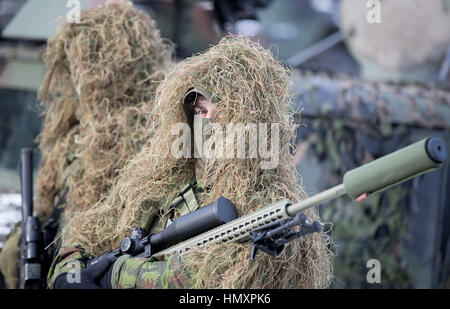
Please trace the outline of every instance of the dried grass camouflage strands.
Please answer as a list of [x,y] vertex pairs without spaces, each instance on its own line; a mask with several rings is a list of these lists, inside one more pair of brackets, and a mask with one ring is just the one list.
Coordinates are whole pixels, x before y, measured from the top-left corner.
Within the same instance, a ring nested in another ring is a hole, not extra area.
[[[189,87],[196,86],[209,90],[223,117],[216,122],[222,125],[228,123],[279,123],[280,133],[279,163],[275,169],[259,169],[261,158],[229,159],[203,159],[201,179],[210,189],[199,195],[199,205],[207,205],[221,196],[231,199],[237,207],[240,216],[286,197],[295,202],[307,197],[298,182],[300,178],[292,164],[293,156],[291,152],[296,127],[290,112],[292,101],[290,90],[292,86],[292,75],[270,53],[258,44],[239,37],[228,37],[204,53],[187,59],[170,71],[157,90],[155,106],[153,112],[158,115],[158,127],[153,139],[134,158],[129,161],[109,193],[108,197],[69,223],[63,237],[68,243],[81,245],[89,254],[98,255],[118,247],[121,239],[127,235],[131,227],[142,226],[149,219],[157,220],[159,216],[167,212],[170,203],[184,185],[194,178],[194,159],[174,158],[170,151],[172,144],[180,136],[171,134],[171,128],[178,122],[187,122],[181,103]],[[324,232],[293,241],[278,258],[262,254],[258,255],[255,262],[249,263],[250,245],[232,244],[212,246],[183,257],[185,266],[192,277],[192,287],[199,288],[319,288],[328,286],[332,273],[328,247],[330,240]],[[306,212],[310,219],[318,219],[317,210],[311,209]]]
[[164,77],[165,71],[172,62],[172,44],[161,38],[153,20],[148,15],[134,7],[130,2],[116,1],[101,7],[81,12],[81,23],[62,23],[55,36],[49,40],[45,56],[47,74],[38,95],[45,106],[45,117],[40,139],[40,145],[42,160],[37,181],[40,211],[48,214],[53,207],[55,195],[61,192],[65,186],[71,187],[67,197],[66,216],[70,217],[72,212],[81,211],[91,206],[108,190],[117,174],[118,169],[122,168],[128,157],[137,152],[151,134],[146,125],[147,120],[144,110],[154,103],[154,92],[158,84]]

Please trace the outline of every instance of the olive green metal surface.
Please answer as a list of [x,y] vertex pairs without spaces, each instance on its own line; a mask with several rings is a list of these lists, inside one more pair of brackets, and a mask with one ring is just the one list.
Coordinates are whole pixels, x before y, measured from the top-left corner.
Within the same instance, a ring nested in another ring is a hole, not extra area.
[[343,181],[346,191],[352,198],[357,199],[365,194],[370,195],[378,192],[436,168],[441,165],[431,160],[426,150],[426,144],[427,138],[401,149],[362,166],[345,173]]

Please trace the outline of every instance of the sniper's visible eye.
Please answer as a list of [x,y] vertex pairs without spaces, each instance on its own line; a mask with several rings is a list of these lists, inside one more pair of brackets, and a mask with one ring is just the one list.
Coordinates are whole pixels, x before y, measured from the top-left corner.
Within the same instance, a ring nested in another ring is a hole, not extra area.
[[198,115],[203,118],[212,118],[214,115],[217,109],[217,107],[206,98],[205,97],[200,95],[197,99],[194,105],[194,112]]

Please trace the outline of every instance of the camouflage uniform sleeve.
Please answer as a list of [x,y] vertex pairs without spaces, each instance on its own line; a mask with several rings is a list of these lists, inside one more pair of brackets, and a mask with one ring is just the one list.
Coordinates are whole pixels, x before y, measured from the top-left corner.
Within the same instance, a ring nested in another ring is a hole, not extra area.
[[145,258],[132,257],[129,255],[123,255],[114,263],[111,281],[113,289],[158,289],[167,288],[171,289],[178,288],[190,288],[190,279],[188,273],[182,271],[182,264],[178,256],[174,255],[170,256],[166,261],[152,261],[151,259]]
[[83,254],[81,249],[77,248],[63,248],[59,253],[57,257],[52,264],[47,277],[47,283],[49,288],[53,288],[54,281],[58,275],[72,271],[76,268],[80,271],[85,268],[85,264],[83,261]]

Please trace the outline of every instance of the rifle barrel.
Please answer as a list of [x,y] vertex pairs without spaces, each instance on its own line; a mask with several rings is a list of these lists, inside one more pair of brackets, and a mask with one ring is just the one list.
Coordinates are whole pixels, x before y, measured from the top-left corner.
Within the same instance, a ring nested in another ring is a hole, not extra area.
[[292,217],[301,212],[309,208],[328,201],[343,195],[347,193],[345,189],[344,184],[341,184],[321,192],[304,200],[298,202],[294,204],[287,207],[288,214]]

